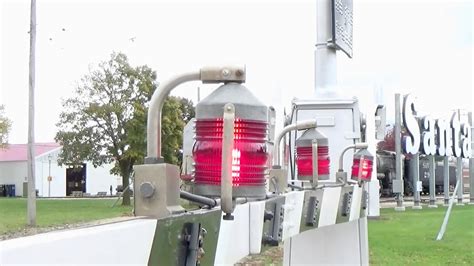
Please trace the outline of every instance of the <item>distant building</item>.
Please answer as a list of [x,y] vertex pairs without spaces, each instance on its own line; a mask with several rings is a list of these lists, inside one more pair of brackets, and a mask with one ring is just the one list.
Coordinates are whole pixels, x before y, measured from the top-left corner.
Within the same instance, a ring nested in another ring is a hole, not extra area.
[[[58,155],[63,147],[56,143],[37,143],[35,146],[35,184],[39,197],[60,197],[69,196],[73,194],[87,193],[91,195],[95,195],[99,192],[106,192],[110,196],[110,186],[112,185],[114,193],[117,185],[121,185],[121,177],[110,174],[110,169],[114,166],[110,164],[95,168],[90,162],[84,162],[83,167],[74,168],[66,165],[58,166],[57,161]],[[16,196],[24,196],[26,191],[27,171],[27,144],[10,144],[4,149],[0,149],[0,188],[4,189],[8,186],[10,191],[14,188]]]

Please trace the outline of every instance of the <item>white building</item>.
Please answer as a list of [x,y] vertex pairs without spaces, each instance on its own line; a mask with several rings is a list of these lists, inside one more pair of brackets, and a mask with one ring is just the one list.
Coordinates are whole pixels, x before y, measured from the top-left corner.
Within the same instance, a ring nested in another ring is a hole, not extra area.
[[[122,184],[121,177],[110,174],[110,169],[114,166],[110,164],[95,168],[90,162],[85,162],[82,167],[74,169],[65,165],[59,166],[57,163],[57,157],[62,148],[58,143],[37,143],[35,146],[35,182],[36,188],[40,197],[62,197],[71,195],[72,191],[81,191],[95,196],[98,192],[106,192],[110,196],[110,186],[112,186],[114,195],[116,186]],[[27,144],[10,144],[4,149],[0,149],[0,185],[15,185],[15,196],[23,196],[26,188],[27,174]]]

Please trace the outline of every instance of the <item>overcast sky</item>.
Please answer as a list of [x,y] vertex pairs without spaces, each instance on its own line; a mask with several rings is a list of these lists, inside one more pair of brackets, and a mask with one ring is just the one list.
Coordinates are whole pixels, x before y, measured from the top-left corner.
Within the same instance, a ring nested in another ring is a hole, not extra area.
[[[36,138],[37,142],[53,141],[63,98],[70,97],[79,79],[99,62],[108,59],[112,51],[125,52],[133,65],[147,64],[157,71],[159,82],[175,74],[196,69],[204,65],[245,64],[247,68],[247,86],[266,104],[275,106],[279,115],[294,97],[309,98],[314,94],[314,52],[316,21],[315,1],[77,1],[55,1],[37,0]],[[366,1],[354,0],[354,58],[350,61],[342,52],[338,56],[338,80],[340,87],[347,93],[359,96],[362,105],[377,100],[386,102],[389,113],[389,119],[393,119],[394,92],[413,93],[419,97],[421,112],[441,116],[456,108],[472,109],[473,103],[473,6],[472,1]],[[1,26],[0,103],[5,105],[8,117],[14,122],[9,143],[27,143],[27,128],[29,28],[29,1],[0,1]],[[202,98],[216,86],[203,86],[197,83],[190,83],[175,90],[173,94],[187,97],[196,102],[198,85],[202,87]],[[374,97],[376,89],[383,91],[381,98]]]

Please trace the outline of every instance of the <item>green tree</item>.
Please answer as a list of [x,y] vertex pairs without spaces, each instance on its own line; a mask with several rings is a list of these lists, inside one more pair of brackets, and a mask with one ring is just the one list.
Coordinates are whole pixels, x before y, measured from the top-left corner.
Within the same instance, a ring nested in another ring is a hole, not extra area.
[[165,162],[179,165],[179,160],[180,148],[182,147],[183,139],[182,133],[185,123],[183,119],[183,106],[181,100],[184,98],[169,96],[165,102],[163,106],[162,117],[162,155],[164,158]]
[[[146,66],[132,67],[123,53],[113,53],[108,61],[100,63],[98,68],[85,75],[75,90],[75,96],[62,102],[64,108],[57,125],[59,129],[56,139],[63,147],[60,157],[60,163],[77,165],[89,160],[95,167],[107,163],[115,163],[112,174],[119,174],[122,178],[123,186],[127,188],[134,163],[142,163],[146,152],[146,136],[147,104],[157,87],[156,74],[152,69]],[[182,144],[182,131],[184,126],[182,109],[188,113],[192,111],[182,107],[182,102],[189,102],[192,108],[192,102],[171,96],[164,103],[162,117],[162,154],[166,162],[174,164],[178,163],[179,150]],[[130,205],[130,196],[127,190],[123,196],[123,205]]]
[[183,158],[182,157],[183,155],[181,151],[182,147],[183,140],[182,138],[182,134],[184,127],[191,119],[195,117],[195,108],[192,101],[186,98],[182,97],[173,97],[174,100],[178,101],[180,110],[180,118],[182,122],[182,125],[179,132],[180,132],[179,137],[180,135],[179,144],[180,145],[175,146],[175,151],[173,154],[175,156],[172,160],[176,161],[176,164],[181,167]]
[[0,148],[4,148],[6,145],[8,141],[8,135],[10,131],[11,126],[11,122],[5,115],[4,110],[4,106],[2,105],[0,105]]
[[[63,101],[63,111],[57,124],[59,129],[55,138],[63,147],[60,157],[60,163],[76,165],[89,160],[95,167],[108,163],[114,163],[114,167],[111,172],[122,176],[123,187],[129,186],[129,180],[134,164],[142,162],[145,154],[146,146],[146,123],[147,113],[146,104],[150,99],[156,87],[156,73],[147,66],[131,67],[125,54],[119,53],[113,53],[108,61],[101,62],[97,68],[84,76],[75,90],[75,96]],[[127,190],[123,196],[123,205],[130,205],[130,195]]]
[[186,98],[181,98],[177,97],[180,102],[181,118],[185,125],[193,118],[195,117],[195,108],[192,101]]

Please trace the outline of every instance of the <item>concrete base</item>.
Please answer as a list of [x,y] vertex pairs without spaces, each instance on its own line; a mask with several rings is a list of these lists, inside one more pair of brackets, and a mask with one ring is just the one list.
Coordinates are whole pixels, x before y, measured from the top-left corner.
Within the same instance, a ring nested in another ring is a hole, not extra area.
[[469,202],[468,205],[474,205],[474,202]]
[[456,203],[456,206],[464,206],[466,204],[462,203]]
[[395,207],[395,211],[405,211],[405,206],[400,206],[402,207]]
[[428,208],[438,208],[438,205],[428,205]]
[[412,206],[412,209],[416,210],[420,210],[424,208],[420,205],[414,206],[416,205]]
[[448,204],[443,204],[444,207],[448,207],[449,206],[449,202]]

